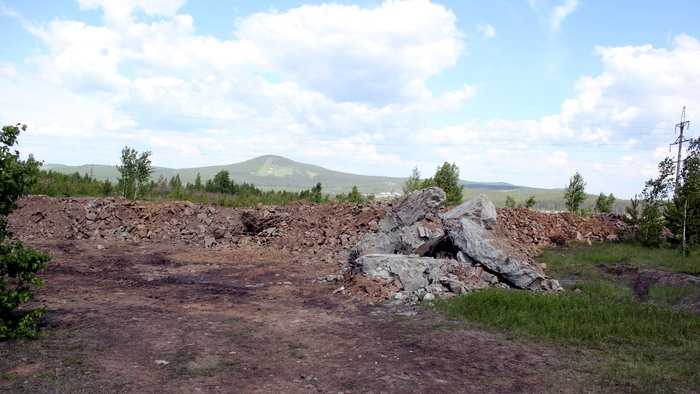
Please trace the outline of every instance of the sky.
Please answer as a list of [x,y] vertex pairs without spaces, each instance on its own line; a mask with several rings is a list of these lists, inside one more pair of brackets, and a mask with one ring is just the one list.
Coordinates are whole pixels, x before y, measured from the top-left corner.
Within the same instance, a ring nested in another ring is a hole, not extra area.
[[20,150],[50,164],[117,164],[122,146],[152,151],[154,165],[179,168],[232,163],[271,153],[337,170],[370,175],[408,176],[414,166],[428,177],[444,160],[458,164],[462,180],[501,181],[536,187],[564,187],[574,171],[581,171],[591,193],[604,192],[627,198],[640,191],[676,137],[674,128],[685,105],[691,125],[687,135],[695,138],[695,120],[700,118],[700,73],[700,1],[515,0],[511,1],[344,1],[92,0],[0,0],[0,124],[25,123],[30,129],[20,137]]

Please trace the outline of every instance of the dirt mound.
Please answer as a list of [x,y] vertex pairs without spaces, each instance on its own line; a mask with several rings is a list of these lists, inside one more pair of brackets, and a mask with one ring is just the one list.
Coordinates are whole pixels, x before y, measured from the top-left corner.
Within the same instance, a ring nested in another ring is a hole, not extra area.
[[[378,231],[380,220],[392,205],[377,203],[360,205],[348,204],[313,204],[297,203],[280,207],[262,207],[246,209],[227,208],[182,202],[156,202],[130,201],[119,198],[53,198],[42,196],[30,196],[20,200],[18,209],[9,217],[11,230],[22,240],[94,240],[97,247],[101,241],[156,242],[168,242],[214,248],[221,248],[251,245],[272,247],[301,259],[314,259],[341,264],[346,261],[351,247],[357,243],[365,233]],[[624,226],[619,218],[612,216],[577,217],[567,213],[550,214],[521,209],[498,209],[497,230],[512,243],[515,248],[531,257],[536,255],[540,248],[553,245],[559,236],[564,242],[579,239],[602,240],[615,238]]]
[[182,202],[136,202],[118,198],[53,198],[42,196],[30,196],[21,200],[17,209],[9,218],[11,230],[20,238],[26,240],[94,240],[97,246],[102,241],[156,242],[165,241],[180,244],[190,244],[210,248],[221,248],[251,245],[270,246],[294,255],[302,253],[312,258],[335,259],[347,259],[336,255],[345,251],[359,239],[360,235],[375,228],[383,210],[382,205],[323,204],[319,205],[299,203],[281,207],[261,207],[250,209],[225,208]]
[[596,241],[617,240],[626,228],[621,216],[613,215],[596,215],[589,217],[583,217],[567,213],[547,213],[535,211],[524,208],[503,208],[498,210],[497,226],[504,237],[510,239],[514,247],[532,258],[537,255],[542,248],[557,245],[561,245],[571,241]]

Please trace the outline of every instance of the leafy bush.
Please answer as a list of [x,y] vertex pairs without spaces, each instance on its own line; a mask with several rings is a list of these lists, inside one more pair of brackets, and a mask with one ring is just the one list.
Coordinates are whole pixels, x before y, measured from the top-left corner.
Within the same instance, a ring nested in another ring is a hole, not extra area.
[[116,166],[120,174],[119,183],[120,189],[124,198],[133,199],[137,197],[143,197],[148,190],[150,176],[153,171],[150,158],[151,152],[147,151],[143,152],[139,155],[137,151],[127,146],[122,149],[121,166]]
[[580,173],[576,172],[571,178],[565,192],[565,202],[567,207],[570,212],[574,213],[578,213],[581,205],[584,201],[586,197],[585,190],[586,183]]
[[32,298],[32,287],[40,286],[42,282],[35,273],[45,268],[49,258],[46,254],[35,251],[19,242],[11,239],[11,234],[7,228],[7,217],[16,207],[17,199],[28,192],[36,180],[40,164],[30,156],[26,161],[20,160],[18,151],[11,152],[10,148],[16,143],[19,133],[26,130],[26,126],[18,124],[13,126],[4,126],[0,135],[0,340],[35,337],[38,333],[38,321],[44,313],[42,308],[29,311],[20,311],[19,306]]
[[612,212],[616,199],[612,193],[606,196],[602,193],[600,193],[596,201],[595,210],[600,213],[608,213]]
[[415,167],[404,185],[403,190],[405,194],[418,190],[434,187],[440,187],[446,194],[446,201],[448,205],[455,205],[461,203],[463,199],[463,189],[459,179],[459,168],[453,163],[446,162],[437,168],[435,176],[421,180],[419,170]]
[[505,203],[505,207],[508,208],[516,208],[517,203],[516,202],[514,198],[512,196],[508,195],[506,198]]
[[534,195],[532,195],[526,200],[524,206],[529,209],[533,208],[535,206],[537,202]]

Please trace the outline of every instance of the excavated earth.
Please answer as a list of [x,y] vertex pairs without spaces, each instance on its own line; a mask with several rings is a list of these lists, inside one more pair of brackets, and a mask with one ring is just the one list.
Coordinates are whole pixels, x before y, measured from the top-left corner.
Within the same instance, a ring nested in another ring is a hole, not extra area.
[[[36,196],[23,199],[9,221],[15,236],[54,257],[42,276],[47,280],[33,304],[47,307],[45,335],[36,341],[0,343],[0,391],[15,392],[463,392],[494,393],[529,392],[580,392],[592,362],[556,347],[516,340],[451,321],[425,308],[372,303],[376,299],[357,281],[349,288],[338,273],[352,247],[366,232],[375,231],[387,205],[298,204],[250,209],[232,209],[175,202],[152,203],[107,199],[57,199]],[[614,218],[593,218],[580,222],[558,213],[538,220],[538,214],[522,212],[537,221],[521,219],[520,211],[500,210],[499,232],[520,235],[512,241],[530,254],[535,248],[569,239],[604,239],[615,234],[620,225]]]

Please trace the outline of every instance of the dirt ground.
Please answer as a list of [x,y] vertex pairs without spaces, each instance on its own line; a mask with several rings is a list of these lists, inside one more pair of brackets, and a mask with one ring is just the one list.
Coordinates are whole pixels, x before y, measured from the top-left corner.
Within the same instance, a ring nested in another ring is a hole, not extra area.
[[[337,272],[343,245],[294,254],[273,242],[238,241],[225,248],[210,248],[169,240],[130,241],[102,239],[41,239],[34,237],[24,241],[54,256],[43,276],[47,284],[37,292],[35,304],[48,308],[43,338],[32,341],[0,343],[0,391],[9,392],[334,392],[439,392],[502,393],[579,392],[587,375],[577,369],[579,356],[551,346],[528,343],[450,321],[427,308],[369,304],[366,300],[337,290],[340,283],[323,283],[317,278]],[[344,225],[362,227],[354,221],[367,221],[361,210]],[[13,223],[15,230],[32,227],[32,223]],[[307,218],[311,225],[323,217]]]

